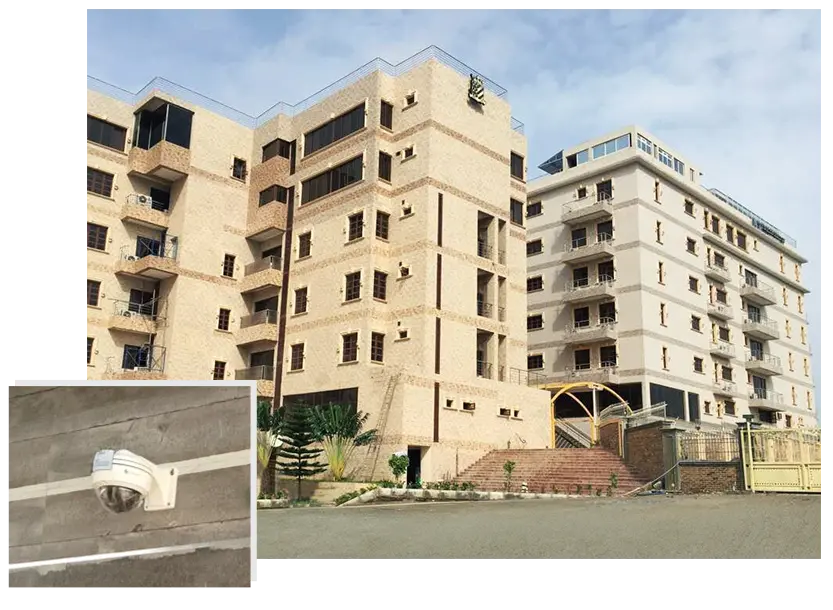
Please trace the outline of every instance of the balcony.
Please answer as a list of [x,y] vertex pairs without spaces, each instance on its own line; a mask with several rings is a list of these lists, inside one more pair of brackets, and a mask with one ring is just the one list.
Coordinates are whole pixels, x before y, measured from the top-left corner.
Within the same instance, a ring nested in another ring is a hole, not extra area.
[[780,333],[775,322],[757,314],[752,316],[746,316],[743,321],[742,327],[742,331],[749,336],[761,340],[776,340],[780,337]]
[[251,208],[247,220],[246,232],[245,237],[253,241],[260,242],[266,241],[283,235],[286,229],[287,221],[287,204],[279,201],[273,201],[261,206]]
[[240,329],[236,335],[237,345],[242,346],[262,341],[277,342],[277,326],[278,312],[275,310],[263,310],[250,315],[242,317],[240,321]]
[[724,341],[719,341],[715,342],[711,342],[709,349],[711,355],[723,358],[730,359],[735,357],[735,347],[731,343]]
[[748,372],[766,376],[781,375],[783,371],[780,359],[770,354],[747,352],[746,361],[746,368]]
[[774,288],[756,279],[746,277],[740,289],[740,296],[750,302],[759,305],[775,305],[777,301]]
[[737,386],[733,381],[721,379],[713,380],[713,392],[716,396],[737,397]]
[[154,178],[172,183],[188,175],[190,167],[190,150],[164,140],[157,143],[148,149],[141,148],[137,146],[132,147],[128,154],[128,173]]
[[615,296],[615,279],[610,276],[598,276],[598,277],[572,281],[567,284],[563,298],[563,302],[574,303],[588,302],[603,299],[611,298]]
[[725,265],[725,263],[722,265],[715,262],[710,262],[706,261],[704,268],[704,273],[706,277],[721,283],[729,283],[731,280],[731,273]]
[[241,282],[240,287],[241,293],[246,293],[256,291],[268,287],[277,288],[281,286],[283,277],[282,270],[282,258],[275,256],[268,256],[252,263],[246,265],[244,269],[244,277]]
[[482,361],[478,360],[477,362],[476,373],[478,378],[492,379],[493,372],[493,368],[492,363],[486,361]]
[[235,380],[257,380],[257,392],[258,396],[273,397],[274,393],[275,370],[273,366],[265,366],[265,365],[235,370]]
[[733,309],[729,306],[725,304],[717,302],[707,304],[707,311],[708,315],[725,320],[730,320],[733,316]]
[[156,242],[150,245],[140,243],[135,247],[128,245],[122,247],[120,251],[120,257],[116,264],[115,273],[161,280],[176,276],[179,272],[177,262],[178,240],[174,237],[168,237],[166,243]]
[[566,369],[568,379],[572,382],[588,382],[606,384],[612,383],[615,384],[619,383],[618,365],[614,362],[604,362],[599,365],[593,366],[589,365],[576,367],[569,367]]
[[562,257],[562,262],[571,264],[586,263],[612,257],[615,251],[613,235],[607,234],[600,234],[596,236],[596,241],[592,243],[585,239],[574,240],[566,245],[565,252]]
[[477,315],[482,317],[493,318],[493,304],[491,303],[478,300],[477,303]]
[[117,380],[166,380],[165,371],[166,348],[159,345],[144,344],[138,351],[125,353],[122,359],[121,368],[117,369],[113,367],[109,361],[104,375],[104,379]]
[[158,314],[159,303],[139,303],[117,299],[114,303],[114,308],[107,325],[108,330],[134,333],[146,335],[156,333],[163,320]]
[[749,407],[753,408],[769,410],[783,410],[784,406],[782,394],[765,388],[755,388],[750,392],[749,399]]
[[477,252],[478,256],[484,258],[492,260],[493,250],[491,246],[487,244],[485,240],[478,239],[477,246]]
[[613,199],[605,193],[598,193],[597,198],[586,197],[577,201],[565,203],[562,209],[562,221],[569,226],[591,222],[612,217],[613,211]]
[[575,344],[589,344],[604,341],[612,341],[618,338],[617,321],[610,319],[604,319],[593,325],[589,322],[580,324],[567,325],[564,339],[566,343]]
[[168,228],[169,224],[169,216],[167,208],[163,210],[161,206],[157,205],[155,206],[150,196],[141,194],[129,194],[126,202],[122,207],[120,213],[120,219],[124,222],[144,227],[148,227],[155,230],[163,230]]

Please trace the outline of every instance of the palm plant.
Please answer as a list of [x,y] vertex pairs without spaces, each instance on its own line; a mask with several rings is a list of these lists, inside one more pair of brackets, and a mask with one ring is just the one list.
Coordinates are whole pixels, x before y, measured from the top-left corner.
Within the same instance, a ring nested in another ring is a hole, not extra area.
[[283,408],[272,410],[269,401],[259,401],[257,407],[256,437],[257,449],[257,487],[259,494],[262,490],[262,475],[270,462],[275,449],[281,445],[280,434],[283,427]]
[[347,466],[356,448],[370,444],[377,439],[377,429],[361,431],[367,421],[369,414],[356,410],[350,405],[331,404],[311,409],[311,422],[313,433],[317,441],[321,442],[325,453],[328,459],[328,466],[334,481],[342,480]]

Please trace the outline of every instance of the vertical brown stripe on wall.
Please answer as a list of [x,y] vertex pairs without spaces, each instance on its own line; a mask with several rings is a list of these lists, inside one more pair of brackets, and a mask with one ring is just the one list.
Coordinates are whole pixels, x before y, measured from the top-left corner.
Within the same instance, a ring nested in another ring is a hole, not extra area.
[[439,192],[438,197],[438,233],[437,240],[438,246],[443,246],[442,236],[443,238],[443,194]]
[[440,387],[439,382],[434,382],[434,411],[433,442],[439,442],[439,415],[440,393]]
[[435,320],[435,374],[440,374],[440,361],[441,339],[441,320],[438,316]]
[[283,259],[282,264],[283,278],[281,290],[276,356],[274,369],[275,373],[273,407],[276,408],[280,406],[282,384],[282,375],[285,347],[289,282],[290,272],[290,263],[293,241],[293,231],[295,199],[295,186],[290,186],[288,190],[288,198],[286,228],[283,246]]
[[436,284],[436,307],[438,310],[441,309],[442,301],[442,255],[438,253],[437,255]]

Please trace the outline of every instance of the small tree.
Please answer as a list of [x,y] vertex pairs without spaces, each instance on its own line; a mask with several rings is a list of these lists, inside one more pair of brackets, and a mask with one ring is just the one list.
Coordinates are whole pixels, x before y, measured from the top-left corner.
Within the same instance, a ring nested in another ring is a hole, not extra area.
[[407,455],[398,455],[394,454],[389,458],[388,464],[397,483],[398,484],[402,475],[406,473],[409,465],[409,459]]
[[370,414],[359,412],[349,405],[330,404],[313,408],[310,412],[312,432],[316,440],[322,443],[328,462],[328,467],[335,481],[339,481],[343,478],[346,467],[357,447],[367,445],[376,440],[377,430],[361,431]]
[[283,419],[283,408],[272,410],[271,404],[267,401],[258,401],[256,422],[257,462],[257,487],[258,493],[263,493],[263,473],[269,465],[274,453],[274,449],[281,445],[280,436]]
[[283,428],[278,456],[278,465],[286,475],[296,479],[297,483],[297,499],[301,499],[301,480],[315,475],[325,471],[327,467],[315,460],[322,452],[322,450],[309,448],[315,441],[311,427],[308,407],[295,407],[288,410],[283,421]]
[[505,481],[506,491],[509,492],[511,491],[511,482],[512,474],[516,466],[515,462],[511,461],[506,461],[503,466],[505,477]]

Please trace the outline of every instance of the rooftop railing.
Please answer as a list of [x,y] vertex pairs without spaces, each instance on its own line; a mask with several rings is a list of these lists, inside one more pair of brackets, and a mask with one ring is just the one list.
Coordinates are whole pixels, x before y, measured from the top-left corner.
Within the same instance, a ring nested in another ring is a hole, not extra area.
[[750,210],[732,198],[716,188],[706,188],[710,193],[731,207],[740,212],[750,219],[753,227],[781,242],[789,245],[794,248],[797,247],[796,240],[778,229]]

